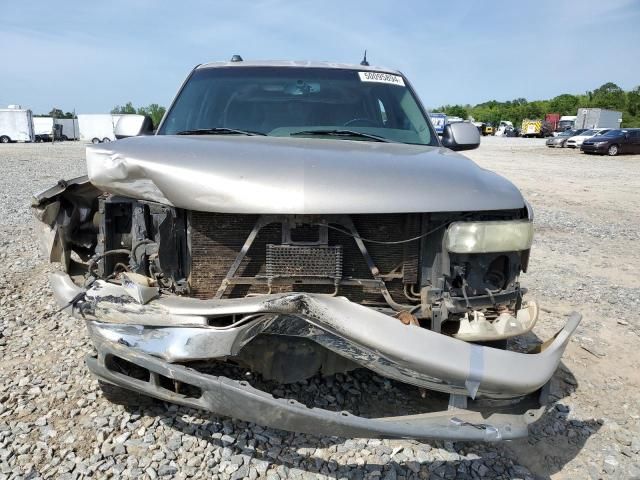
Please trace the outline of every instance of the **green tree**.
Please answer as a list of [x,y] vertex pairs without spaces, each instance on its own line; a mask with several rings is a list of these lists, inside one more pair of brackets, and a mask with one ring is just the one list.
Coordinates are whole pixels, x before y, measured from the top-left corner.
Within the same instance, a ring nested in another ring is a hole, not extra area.
[[449,116],[454,116],[459,117],[465,119],[469,116],[469,112],[464,106],[460,105],[447,105],[440,107],[439,111],[446,113]]
[[579,97],[569,94],[563,94],[553,98],[549,103],[549,108],[552,112],[556,112],[562,115],[575,115],[577,111],[579,104]]
[[617,110],[624,110],[626,101],[625,92],[619,86],[612,82],[608,82],[591,92],[591,102],[594,107],[598,107]]
[[133,114],[137,113],[135,108],[132,103],[133,102],[128,102],[123,106],[118,105],[113,108],[110,113],[113,114]]
[[627,92],[627,110],[631,116],[640,116],[640,86],[636,86],[632,91]]
[[64,118],[64,113],[62,110],[55,107],[47,114],[47,116],[57,118]]
[[142,107],[138,108],[137,113],[143,115],[148,115],[152,120],[154,126],[156,129],[165,113],[166,108],[157,104],[153,103],[146,107]]

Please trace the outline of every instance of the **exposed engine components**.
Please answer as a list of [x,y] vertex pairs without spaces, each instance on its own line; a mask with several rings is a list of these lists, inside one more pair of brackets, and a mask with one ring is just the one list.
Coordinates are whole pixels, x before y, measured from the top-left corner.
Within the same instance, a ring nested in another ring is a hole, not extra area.
[[[127,270],[142,277],[149,277],[160,287],[178,293],[187,292],[187,280],[189,265],[187,247],[187,226],[184,211],[151,202],[108,195],[100,198],[94,221],[98,226],[99,232],[95,258],[100,260],[97,264],[96,273],[99,278],[105,278],[120,271]],[[118,265],[127,267],[117,269]]]
[[491,341],[509,338],[526,333],[531,330],[537,321],[539,310],[537,303],[533,301],[529,301],[513,315],[508,311],[504,311],[498,315],[496,319],[489,321],[483,312],[477,311],[467,312],[459,323],[459,331],[452,336],[462,340],[475,342],[480,341]]

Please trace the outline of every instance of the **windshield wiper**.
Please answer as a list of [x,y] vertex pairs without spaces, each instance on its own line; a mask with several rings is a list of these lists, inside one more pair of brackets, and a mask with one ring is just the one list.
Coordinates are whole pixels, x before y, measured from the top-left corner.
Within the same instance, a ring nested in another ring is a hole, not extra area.
[[213,128],[206,128],[187,130],[181,131],[176,133],[176,135],[206,135],[229,134],[235,134],[253,136],[258,135],[263,136],[267,135],[261,132],[245,130],[236,129],[224,127],[215,127]]
[[326,136],[349,137],[358,137],[380,142],[398,143],[394,141],[386,138],[371,134],[369,134],[351,130],[339,129],[326,129],[324,130],[306,130],[290,133],[290,136],[301,136],[322,135]]

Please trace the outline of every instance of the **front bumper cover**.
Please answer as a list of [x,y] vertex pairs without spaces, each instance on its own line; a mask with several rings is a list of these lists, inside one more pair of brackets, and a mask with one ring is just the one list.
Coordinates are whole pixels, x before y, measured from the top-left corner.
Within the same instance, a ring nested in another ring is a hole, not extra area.
[[[347,412],[336,412],[310,407],[291,399],[278,399],[251,386],[246,382],[201,373],[185,366],[172,364],[142,352],[135,348],[112,342],[97,343],[98,356],[87,356],[87,365],[91,372],[101,379],[124,388],[140,392],[159,399],[274,428],[323,436],[382,438],[438,439],[456,441],[496,441],[527,437],[529,424],[539,419],[545,408],[533,408],[518,414],[498,413],[486,416],[469,410],[455,409],[442,412],[397,417],[365,418],[353,415]],[[115,356],[150,371],[148,382],[115,371],[107,366],[107,358]],[[162,386],[159,375],[199,388],[199,396],[189,396],[177,393]]]
[[[226,300],[208,300],[163,296],[144,305],[137,303],[118,286],[99,281],[86,291],[83,302],[74,309],[74,314],[86,321],[99,356],[86,360],[91,371],[106,381],[162,399],[265,425],[301,432],[348,436],[432,438],[459,440],[498,440],[526,436],[527,425],[538,418],[542,411],[529,409],[516,415],[496,414],[487,417],[475,412],[455,410],[442,413],[397,418],[366,419],[347,414],[308,408],[291,400],[278,400],[245,384],[222,377],[215,377],[175,363],[196,360],[233,357],[258,334],[283,335],[305,337],[346,358],[383,376],[421,387],[471,398],[511,399],[538,395],[556,370],[564,350],[581,317],[575,312],[562,329],[536,353],[525,354],[491,348],[465,342],[412,325],[405,325],[388,315],[351,302],[344,298],[300,293],[273,295]],[[62,305],[82,292],[67,275],[60,272],[52,275],[53,292]],[[150,371],[150,381],[141,381],[108,368],[108,356],[118,357]],[[158,374],[194,386],[202,392],[197,398],[183,396],[159,386]],[[221,315],[239,315],[240,320],[229,327],[209,327],[209,319]]]
[[589,144],[585,144],[583,143],[580,147],[580,148],[583,152],[592,153],[606,153],[608,149],[609,145],[607,144],[601,145]]

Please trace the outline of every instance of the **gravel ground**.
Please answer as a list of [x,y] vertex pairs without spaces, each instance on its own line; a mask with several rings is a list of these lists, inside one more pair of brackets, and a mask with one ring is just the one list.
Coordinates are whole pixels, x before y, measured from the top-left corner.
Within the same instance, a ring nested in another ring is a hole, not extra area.
[[[640,274],[640,155],[614,158],[586,156],[574,151],[546,149],[541,140],[489,138],[467,155],[485,167],[507,176],[521,188],[536,210],[537,233],[529,271],[521,280],[548,310],[526,342],[548,337],[561,325],[563,314],[576,308],[584,314],[583,323],[567,350],[563,363],[551,385],[556,403],[534,427],[528,440],[499,444],[486,444],[323,438],[277,431],[131,395],[109,401],[84,366],[83,358],[92,348],[81,323],[56,310],[45,276],[54,269],[39,255],[28,205],[33,192],[84,172],[84,146],[68,142],[63,144],[5,145],[0,146],[0,396],[0,478],[80,478],[85,476],[127,478],[371,478],[461,478],[640,478],[640,411],[639,340]],[[287,388],[285,394],[342,409],[412,410],[417,392],[363,371],[347,375],[313,379]]]

